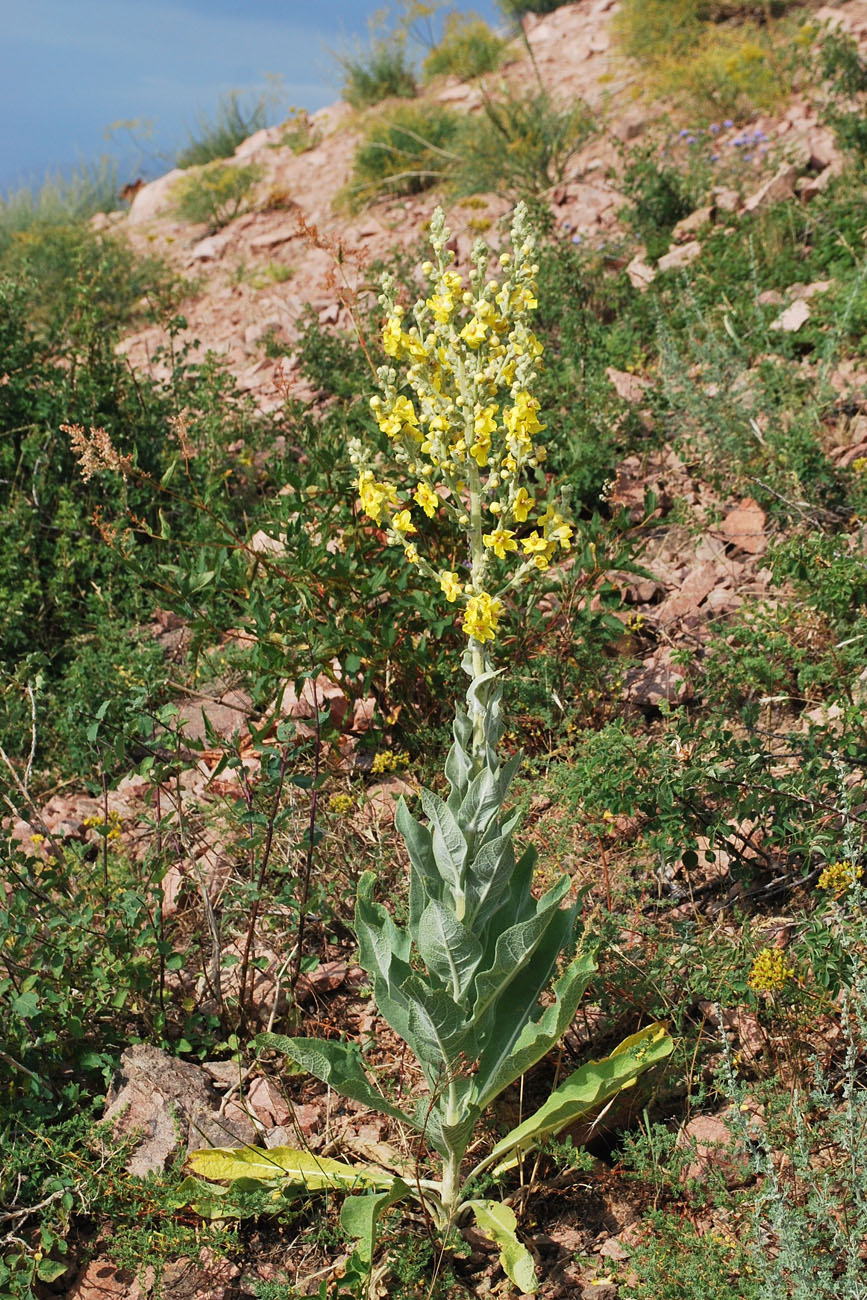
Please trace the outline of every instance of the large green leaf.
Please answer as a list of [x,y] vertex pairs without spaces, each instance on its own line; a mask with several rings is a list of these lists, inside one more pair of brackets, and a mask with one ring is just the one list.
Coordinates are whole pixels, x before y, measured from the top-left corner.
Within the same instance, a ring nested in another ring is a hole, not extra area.
[[643,1071],[668,1056],[673,1049],[673,1042],[664,1023],[656,1022],[626,1039],[608,1057],[588,1062],[568,1076],[535,1113],[505,1136],[492,1150],[491,1159],[503,1157],[493,1171],[496,1176],[516,1165],[521,1153],[596,1109],[623,1090],[632,1086]]
[[283,1053],[299,1066],[343,1095],[359,1101],[373,1109],[411,1125],[415,1122],[401,1110],[386,1100],[374,1086],[365,1072],[359,1051],[355,1046],[344,1042],[306,1038],[294,1038],[279,1034],[263,1033],[255,1040],[259,1046],[272,1048]]
[[510,1207],[501,1202],[480,1199],[467,1202],[465,1208],[471,1209],[479,1228],[496,1243],[500,1250],[499,1260],[506,1274],[519,1291],[526,1294],[536,1293],[538,1287],[533,1258],[529,1251],[520,1241],[516,1233],[517,1219]]
[[484,1108],[506,1087],[535,1064],[558,1042],[569,1026],[596,966],[594,954],[586,950],[573,960],[553,987],[553,1001],[532,1020],[523,1019],[524,1005],[530,1001],[535,1005],[550,976],[550,965],[546,971],[537,953],[533,965],[538,968],[522,972],[521,981],[513,982],[497,1011],[497,1016],[490,1043],[483,1052],[477,1074],[480,1107]]
[[516,978],[522,978],[531,956],[542,944],[548,930],[553,926],[559,937],[553,959],[558,955],[573,930],[574,919],[572,909],[560,911],[560,903],[570,887],[569,877],[563,877],[540,901],[535,915],[503,931],[497,938],[492,965],[488,970],[480,971],[476,980],[476,998],[472,1016],[478,1022],[502,996],[509,984]]
[[444,989],[433,989],[419,975],[413,975],[404,983],[402,991],[407,1001],[409,1012],[409,1028],[406,1040],[422,1064],[433,1068],[425,1071],[428,1082],[439,1089],[443,1081],[465,1068],[466,1062],[475,1060],[477,1055],[475,1040],[463,1011]]
[[341,1210],[340,1219],[341,1226],[346,1234],[357,1242],[356,1251],[361,1262],[369,1266],[372,1262],[375,1248],[377,1224],[382,1213],[392,1205],[412,1194],[407,1184],[398,1178],[394,1182],[391,1188],[385,1191],[347,1197]]
[[219,1149],[207,1148],[190,1152],[189,1162],[194,1172],[205,1178],[216,1181],[233,1181],[244,1177],[267,1182],[283,1180],[298,1184],[311,1191],[326,1189],[354,1189],[362,1187],[392,1187],[396,1176],[370,1166],[362,1165],[354,1166],[306,1151],[280,1146],[266,1149],[248,1147]]
[[438,870],[454,889],[461,888],[461,877],[467,853],[466,840],[454,815],[445,802],[428,790],[423,789],[419,792],[423,809],[430,822],[433,838],[433,850]]
[[471,930],[461,923],[449,909],[433,899],[425,909],[420,918],[416,938],[419,953],[429,970],[449,988],[452,995],[458,1002],[465,998],[482,956],[481,944]]
[[412,972],[409,964],[410,940],[394,923],[384,907],[374,901],[372,897],[375,880],[374,873],[367,872],[362,875],[358,885],[355,921],[355,930],[359,945],[361,964],[373,980],[378,1011],[392,1028],[404,1041],[408,1041],[409,1017],[406,1001],[401,991],[401,986]]
[[479,847],[468,864],[465,875],[466,885],[466,924],[471,924],[480,932],[488,917],[493,914],[509,889],[509,882],[515,865],[514,848],[510,837],[499,835],[488,840]]

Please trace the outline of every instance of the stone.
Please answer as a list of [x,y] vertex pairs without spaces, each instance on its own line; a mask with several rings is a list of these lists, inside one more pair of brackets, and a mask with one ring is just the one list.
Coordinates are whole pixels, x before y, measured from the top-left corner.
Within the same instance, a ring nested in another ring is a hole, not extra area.
[[711,194],[714,207],[720,211],[731,213],[739,211],[741,204],[741,198],[737,191],[727,187],[720,187],[712,189]]
[[746,200],[744,204],[744,211],[752,212],[770,204],[790,198],[795,197],[795,185],[798,174],[798,168],[790,163],[783,163],[773,177],[772,177]]
[[608,367],[605,374],[621,399],[631,404],[635,404],[641,401],[651,386],[650,381],[643,377],[629,372],[621,371],[613,367]]
[[741,1185],[748,1180],[752,1172],[748,1158],[740,1147],[729,1126],[721,1116],[699,1115],[689,1121],[678,1135],[677,1146],[681,1148],[694,1148],[694,1158],[682,1174],[683,1183],[708,1180],[712,1172],[722,1174],[728,1187]]
[[119,1300],[142,1300],[150,1292],[153,1279],[153,1268],[146,1269],[145,1289],[132,1274],[122,1271],[107,1259],[101,1257],[88,1262],[79,1273],[72,1287],[67,1293],[67,1300],[111,1300],[115,1297]]
[[700,242],[694,240],[685,244],[672,246],[666,254],[658,260],[656,268],[660,271],[683,269],[699,257],[702,246]]
[[189,257],[191,261],[202,261],[213,260],[221,257],[231,240],[231,235],[228,231],[224,230],[198,241],[190,250]]
[[809,303],[799,298],[788,307],[769,325],[769,329],[785,332],[798,332],[810,317],[811,313]]
[[142,187],[133,200],[128,216],[129,224],[133,226],[141,225],[166,215],[174,204],[172,190],[177,180],[185,174],[184,169],[176,168],[154,181]]
[[229,740],[236,734],[246,735],[247,731],[247,717],[252,705],[251,697],[241,690],[229,690],[219,699],[200,697],[182,704],[178,708],[177,724],[183,724],[183,734],[188,739],[206,743],[209,732],[213,731],[220,739]]
[[672,240],[676,243],[681,243],[693,237],[708,225],[712,223],[714,212],[713,205],[708,205],[694,211],[675,225],[672,231]]
[[258,251],[270,249],[294,239],[298,237],[301,232],[297,224],[290,225],[286,224],[269,231],[250,238],[249,244],[250,248]]
[[656,275],[656,270],[644,260],[643,256],[637,254],[628,264],[626,268],[626,273],[633,287],[641,291],[645,290],[653,281]]
[[206,1145],[248,1144],[257,1141],[256,1129],[243,1114],[219,1115],[216,1095],[207,1074],[199,1067],[180,1060],[149,1044],[136,1044],[123,1052],[120,1068],[107,1094],[103,1119],[111,1124],[116,1138],[133,1137],[134,1143],[126,1165],[128,1173],[140,1177],[166,1169],[181,1150]]
[[766,516],[764,511],[752,497],[746,497],[725,516],[720,526],[720,530],[725,541],[735,547],[752,555],[757,555],[763,553],[768,544],[765,532]]

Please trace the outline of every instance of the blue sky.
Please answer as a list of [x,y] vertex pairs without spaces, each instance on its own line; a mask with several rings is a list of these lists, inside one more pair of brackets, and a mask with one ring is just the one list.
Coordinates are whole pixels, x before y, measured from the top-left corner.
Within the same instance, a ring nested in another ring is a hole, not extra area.
[[[333,101],[339,95],[339,76],[327,51],[366,34],[368,18],[383,6],[363,0],[0,0],[0,193],[43,177],[47,171],[98,158],[104,151],[118,154],[127,168],[135,161],[128,134],[105,140],[106,128],[122,119],[149,119],[153,124],[152,152],[168,154],[187,140],[186,125],[194,127],[200,113],[211,114],[221,94],[235,87],[252,95],[266,86],[268,73],[281,77],[282,106],[299,105],[311,110]],[[470,7],[493,23],[503,19],[495,0],[473,0]],[[151,175],[168,167],[151,160]]]

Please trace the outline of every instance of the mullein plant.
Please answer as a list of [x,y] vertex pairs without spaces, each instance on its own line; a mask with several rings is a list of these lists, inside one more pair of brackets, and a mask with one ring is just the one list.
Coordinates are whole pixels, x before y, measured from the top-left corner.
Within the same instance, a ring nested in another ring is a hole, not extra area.
[[[376,876],[368,871],[359,882],[355,923],[362,965],[370,978],[378,1012],[414,1053],[427,1088],[410,1111],[383,1098],[354,1043],[268,1035],[260,1039],[330,1086],[412,1128],[438,1161],[438,1176],[428,1178],[336,1161],[293,1149],[201,1151],[191,1157],[195,1173],[223,1181],[241,1177],[357,1192],[345,1201],[341,1222],[357,1242],[354,1259],[372,1267],[377,1219],[384,1209],[402,1198],[416,1197],[444,1237],[471,1217],[497,1243],[507,1276],[525,1293],[537,1287],[532,1255],[520,1240],[511,1207],[478,1194],[480,1174],[504,1174],[544,1140],[598,1109],[673,1048],[665,1027],[657,1022],[632,1035],[602,1060],[590,1061],[564,1079],[541,1106],[468,1168],[467,1153],[486,1108],[557,1044],[570,1025],[595,968],[595,941],[578,919],[579,906],[566,875],[538,896],[533,891],[536,852],[531,846],[519,854],[513,841],[519,815],[504,806],[520,757],[503,762],[499,750],[503,721],[501,676],[490,655],[509,596],[568,550],[573,533],[562,502],[548,502],[539,403],[532,393],[543,349],[530,324],[536,301],[534,242],[524,204],[517,206],[510,252],[499,257],[501,278],[488,278],[490,252],[481,241],[475,245],[468,286],[454,268],[442,211],[434,213],[429,234],[434,257],[422,267],[431,289],[409,315],[396,300],[393,280],[383,282],[385,365],[378,372],[381,392],[370,403],[389,446],[387,458],[355,439],[350,448],[362,511],[403,551],[409,564],[459,610],[465,635],[466,709],[458,706],[445,771],[450,791],[446,799],[422,789],[420,818],[401,801],[395,818],[411,860],[407,925],[400,927],[376,897]],[[464,556],[456,569],[436,567],[420,549],[420,514],[436,522],[451,544],[437,552]]]

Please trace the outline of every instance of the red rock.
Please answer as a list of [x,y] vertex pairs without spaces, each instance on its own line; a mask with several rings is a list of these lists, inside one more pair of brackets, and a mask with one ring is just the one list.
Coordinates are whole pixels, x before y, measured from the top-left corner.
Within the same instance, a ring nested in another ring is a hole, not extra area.
[[768,542],[765,530],[766,516],[764,511],[753,498],[747,497],[725,516],[720,526],[721,533],[726,542],[751,555],[760,555],[766,550]]

